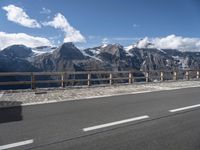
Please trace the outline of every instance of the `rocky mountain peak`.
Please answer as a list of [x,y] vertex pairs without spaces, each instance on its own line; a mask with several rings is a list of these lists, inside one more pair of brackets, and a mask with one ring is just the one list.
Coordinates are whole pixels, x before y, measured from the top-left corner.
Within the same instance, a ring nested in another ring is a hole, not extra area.
[[63,43],[61,46],[61,47],[72,48],[76,48],[74,44],[75,43],[69,42],[65,42],[67,43]]
[[117,53],[121,53],[123,50],[123,46],[122,46],[118,44],[108,44],[107,46],[103,47],[101,47],[101,52],[106,53],[110,53],[108,54],[115,55]]
[[10,46],[4,49],[4,51],[3,49],[1,53],[11,58],[25,58],[30,56],[32,52],[31,48],[29,48],[23,45],[13,45],[11,46]]
[[84,55],[82,53],[73,43],[69,42],[70,43],[65,43],[63,44],[57,49],[53,52],[53,55],[56,57],[54,58],[59,58],[70,59],[68,60],[73,59],[84,59]]

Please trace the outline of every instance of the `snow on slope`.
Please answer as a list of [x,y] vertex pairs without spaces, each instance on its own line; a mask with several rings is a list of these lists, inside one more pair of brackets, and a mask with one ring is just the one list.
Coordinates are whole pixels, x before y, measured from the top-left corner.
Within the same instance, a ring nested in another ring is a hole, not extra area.
[[96,57],[100,52],[93,49],[89,50],[93,53],[93,56],[88,54],[83,50],[81,50],[81,51],[83,55],[97,60],[102,62],[102,60],[97,57]]
[[34,54],[32,55],[36,56],[46,53],[52,53],[56,48],[57,47],[44,46],[42,47],[37,47],[32,49],[32,50]]

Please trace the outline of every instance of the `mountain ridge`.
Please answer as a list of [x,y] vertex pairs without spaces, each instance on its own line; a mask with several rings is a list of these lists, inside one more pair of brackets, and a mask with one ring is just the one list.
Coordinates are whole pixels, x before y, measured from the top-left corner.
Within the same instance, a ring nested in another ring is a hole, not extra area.
[[74,71],[99,70],[113,70],[117,71],[124,70],[164,70],[187,69],[200,69],[200,52],[182,52],[178,50],[174,49],[158,49],[154,48],[150,42],[145,48],[138,48],[137,44],[129,46],[128,48],[123,46],[119,44],[108,44],[86,49],[81,50],[76,47],[74,43],[68,42],[70,43],[63,43],[59,48],[45,46],[41,47],[33,48],[29,48],[23,45],[13,45],[6,48],[0,51],[0,72],[30,71],[61,71],[65,70]]

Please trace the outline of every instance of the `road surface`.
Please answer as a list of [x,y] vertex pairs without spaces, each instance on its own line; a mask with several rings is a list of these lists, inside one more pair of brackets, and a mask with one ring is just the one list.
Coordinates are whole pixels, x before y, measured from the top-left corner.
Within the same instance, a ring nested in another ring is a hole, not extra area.
[[85,100],[72,101],[49,104],[36,105],[32,106],[20,106],[12,108],[6,108],[0,109],[0,149],[12,149],[19,150],[23,149],[46,150],[112,150],[170,150],[200,150],[200,88],[188,88],[184,89],[139,94],[108,97]]

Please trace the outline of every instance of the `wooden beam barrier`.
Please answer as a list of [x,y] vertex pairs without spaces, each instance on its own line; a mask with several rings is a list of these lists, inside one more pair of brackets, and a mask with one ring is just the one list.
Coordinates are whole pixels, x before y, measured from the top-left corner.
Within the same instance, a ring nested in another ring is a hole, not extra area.
[[129,84],[130,84],[134,81],[132,80],[133,78],[132,72],[129,72]]
[[113,75],[114,74],[110,73],[109,80],[109,84],[112,85],[113,83]]
[[[152,79],[152,77],[153,77],[151,73],[157,72],[156,77],[160,77],[160,81],[164,81],[164,73],[169,73],[173,74],[173,80],[177,80],[179,71],[167,71],[159,70],[159,72],[157,71],[150,71],[142,72],[143,71],[139,71],[145,75],[142,77],[138,77],[133,75],[133,71],[117,71],[119,72],[111,71],[95,71],[75,72],[31,72],[9,72],[3,73],[5,72],[0,73],[1,78],[2,77],[11,76],[11,77],[16,76],[26,76],[30,78],[29,81],[19,81],[11,82],[13,81],[7,82],[0,82],[0,85],[4,86],[9,85],[18,85],[23,84],[30,85],[32,89],[36,89],[37,85],[37,84],[44,83],[46,84],[51,83],[56,83],[60,84],[60,86],[64,87],[67,82],[75,82],[75,81],[79,82],[83,82],[87,84],[87,85],[91,87],[92,81],[108,81],[111,86],[117,80],[126,80],[130,84],[134,82],[134,79],[142,78],[147,81],[145,82],[150,82],[150,74]],[[200,70],[195,69],[197,70],[185,70],[183,73],[186,80],[191,80],[189,79],[193,77],[190,75],[194,75],[194,78],[199,79],[200,77]],[[85,79],[77,79],[72,81],[67,79],[66,74],[82,74],[86,76]],[[59,80],[55,80],[54,78],[51,80],[46,80],[42,81],[35,77],[37,77],[38,76],[55,76],[59,77]],[[106,74],[106,78],[96,78],[92,79],[91,75],[93,74]],[[126,74],[126,77],[120,77],[120,73]],[[114,76],[116,74],[119,76]],[[134,73],[136,72],[138,71],[134,71]]]
[[196,76],[197,74],[196,78],[199,79],[200,72],[198,70],[196,73]]
[[35,76],[32,72],[31,77],[31,89],[36,89],[36,83]]
[[88,73],[87,85],[90,86],[91,86],[91,73]]
[[177,72],[175,70],[173,73],[173,80],[176,81],[177,79]]
[[147,71],[145,74],[146,82],[149,82],[149,73]]
[[61,87],[63,87],[64,89],[65,85],[65,73],[62,73],[61,76]]
[[160,74],[160,79],[162,83],[164,80],[164,73],[162,71]]
[[189,71],[186,71],[185,76],[187,81],[188,79],[189,81]]

